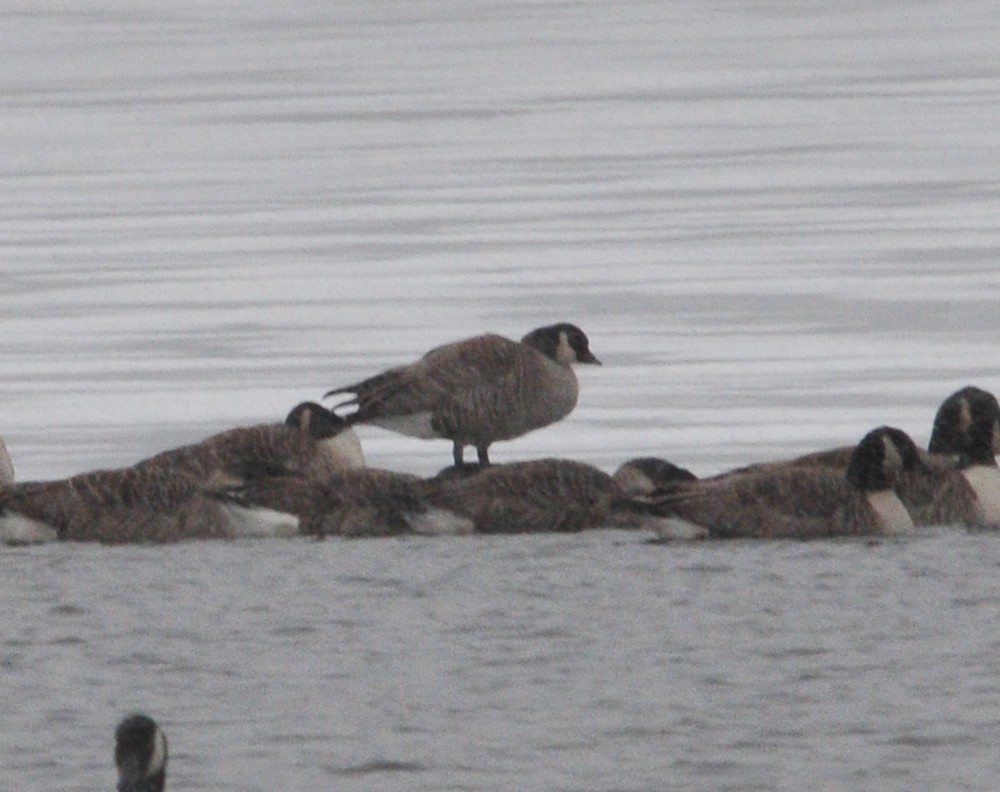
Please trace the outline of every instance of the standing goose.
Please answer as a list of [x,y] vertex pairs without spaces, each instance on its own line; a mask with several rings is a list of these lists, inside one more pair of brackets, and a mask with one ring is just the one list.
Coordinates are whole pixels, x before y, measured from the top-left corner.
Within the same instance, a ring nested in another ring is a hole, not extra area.
[[165,786],[168,751],[166,736],[153,719],[143,714],[134,714],[122,720],[115,730],[115,749],[114,756],[118,774],[117,792],[163,792]]
[[495,441],[515,438],[565,418],[577,404],[578,381],[570,366],[574,363],[601,364],[590,351],[587,336],[575,325],[563,323],[535,329],[517,342],[492,333],[437,347],[412,364],[393,368],[361,382],[329,391],[323,398],[338,394],[353,394],[352,398],[336,406],[356,405],[358,409],[346,418],[350,424],[369,423],[406,435],[425,439],[442,438],[452,440],[454,464],[462,465],[464,445],[475,446],[480,464],[489,465],[488,448]]
[[680,483],[657,503],[663,513],[706,528],[711,538],[792,538],[803,539],[872,534],[905,534],[913,531],[913,522],[893,488],[902,473],[920,466],[919,451],[905,432],[889,427],[881,427],[868,433],[855,448],[846,472],[824,466],[803,467],[772,465],[716,478]]
[[250,482],[240,487],[219,492],[216,497],[228,508],[237,507],[250,516],[260,509],[288,515],[297,522],[298,533],[315,536],[372,537],[408,534],[459,534],[472,532],[472,522],[447,510],[435,507],[427,500],[425,480],[411,475],[371,468],[342,471],[320,482],[299,477],[271,477]]
[[[617,527],[626,528],[651,528],[662,533],[671,531],[671,525],[654,513],[649,504],[624,489],[615,478],[590,465],[565,459],[542,459],[530,461],[485,467],[462,476],[449,467],[436,479],[428,482],[431,489],[430,499],[436,504],[472,520],[477,533],[577,532],[588,529]],[[702,529],[686,526],[672,538],[700,538],[704,533]]]
[[[213,490],[275,475],[294,475],[319,478],[363,461],[353,432],[344,421],[317,404],[304,403],[291,410],[284,424],[269,424],[234,429],[214,435],[201,442],[164,452],[126,468],[85,473],[64,480],[10,484],[0,489],[0,540],[19,543],[51,540],[121,542],[162,542],[201,538],[229,538],[246,535],[240,522],[211,495]],[[254,529],[253,535],[285,534],[296,531],[285,515],[268,515],[272,522]]]

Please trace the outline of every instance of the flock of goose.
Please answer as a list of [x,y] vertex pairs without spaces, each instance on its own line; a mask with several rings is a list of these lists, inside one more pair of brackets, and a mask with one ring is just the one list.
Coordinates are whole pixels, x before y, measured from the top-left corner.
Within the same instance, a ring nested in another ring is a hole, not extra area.
[[[390,369],[361,382],[329,391],[324,397],[349,395],[332,411],[313,401],[297,405],[282,423],[236,428],[121,469],[90,472],[59,481],[16,482],[7,450],[0,444],[0,540],[13,544],[49,541],[162,542],[188,539],[302,535],[379,536],[403,534],[510,533],[581,530],[601,527],[648,528],[662,538],[808,538],[876,534],[907,534],[922,524],[1000,528],[1000,477],[994,455],[1000,447],[1000,407],[991,393],[971,386],[950,395],[937,411],[927,452],[920,450],[903,430],[885,426],[870,431],[856,446],[820,452],[789,461],[757,464],[703,479],[660,458],[633,458],[611,475],[589,465],[565,459],[545,459],[491,466],[488,452],[492,442],[514,438],[562,419],[574,409],[579,391],[572,364],[600,364],[581,329],[562,322],[533,330],[518,342],[496,335],[484,335],[437,347],[412,364]],[[431,478],[367,467],[354,424],[372,424],[415,437],[451,440],[453,464]],[[465,446],[476,448],[477,463],[464,461]]]

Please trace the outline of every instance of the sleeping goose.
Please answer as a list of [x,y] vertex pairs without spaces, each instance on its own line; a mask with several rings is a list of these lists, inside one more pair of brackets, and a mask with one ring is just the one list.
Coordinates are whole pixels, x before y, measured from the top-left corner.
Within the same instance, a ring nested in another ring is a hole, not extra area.
[[434,348],[413,364],[397,367],[355,384],[330,390],[323,398],[339,394],[353,394],[352,398],[336,406],[356,405],[357,410],[346,417],[349,424],[369,423],[409,436],[427,439],[440,438],[452,440],[454,464],[462,465],[465,445],[475,446],[480,464],[489,465],[488,448],[495,441],[515,438],[565,418],[577,404],[578,384],[571,363],[600,364],[590,351],[587,336],[575,325],[563,323],[535,329],[517,342],[498,335],[483,335]]
[[[210,493],[219,488],[235,486],[271,475],[297,475],[319,479],[363,461],[355,438],[345,441],[341,435],[354,435],[345,422],[319,405],[304,403],[291,410],[284,424],[268,424],[234,429],[211,436],[201,442],[164,452],[126,468],[88,472],[63,480],[9,484],[0,489],[0,541],[20,543],[53,540],[119,542],[161,542],[200,538],[229,538],[244,535],[241,523]],[[274,514],[254,529],[254,535],[282,535],[297,531],[286,515]]]
[[697,476],[688,470],[659,457],[642,457],[628,460],[617,469],[613,477],[624,490],[633,496],[652,499],[666,494],[674,489],[678,484],[697,480]]
[[707,528],[710,538],[794,538],[801,539],[873,534],[905,534],[913,531],[913,522],[893,488],[902,473],[920,466],[919,450],[903,431],[889,427],[881,427],[868,433],[855,448],[846,471],[824,466],[805,467],[772,465],[711,479],[678,483],[668,494],[656,501],[662,513]]
[[118,774],[117,792],[162,792],[165,786],[168,752],[166,736],[153,719],[143,714],[134,714],[122,720],[115,730],[115,749],[114,756]]
[[250,482],[240,487],[219,492],[216,496],[226,509],[241,508],[247,517],[262,509],[289,516],[296,521],[299,533],[313,536],[372,537],[408,534],[461,534],[473,531],[471,521],[445,509],[437,508],[427,500],[425,480],[415,476],[372,468],[361,468],[341,472],[321,481],[311,480],[300,477],[270,477]]
[[594,528],[649,528],[676,538],[700,538],[705,532],[700,528],[683,525],[677,534],[671,533],[672,521],[664,521],[650,508],[650,504],[634,496],[613,477],[590,465],[565,459],[542,459],[524,462],[490,466],[461,475],[450,467],[429,483],[432,488],[430,498],[435,504],[472,520],[477,533],[575,532]]
[[[961,526],[985,528],[1000,528],[1000,473],[994,456],[1000,445],[1000,405],[992,393],[973,386],[967,386],[950,395],[940,406],[935,416],[927,452],[920,451],[921,464],[903,474],[897,483],[895,490],[917,526]],[[849,462],[842,448],[802,456],[785,463],[764,463],[724,474],[716,478],[757,470],[778,469],[788,466],[803,468],[820,467],[843,471]]]

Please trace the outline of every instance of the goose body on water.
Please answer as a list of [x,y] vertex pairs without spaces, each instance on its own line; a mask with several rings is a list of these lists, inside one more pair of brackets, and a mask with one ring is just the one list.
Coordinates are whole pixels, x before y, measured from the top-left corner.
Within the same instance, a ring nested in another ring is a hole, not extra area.
[[[894,488],[917,526],[961,526],[1000,529],[1000,473],[994,456],[1000,445],[1000,405],[992,393],[974,386],[966,386],[947,397],[936,412],[927,451],[919,451],[921,464],[902,472]],[[850,448],[839,448],[800,456],[789,461],[748,466],[716,477],[722,479],[739,474],[789,468],[827,468],[838,471],[846,470],[853,452]]]
[[[942,470],[955,468],[968,440],[967,436],[974,418],[999,409],[994,394],[974,386],[967,386],[948,396],[938,408],[932,423],[932,431],[927,451],[920,451],[921,461],[931,470]],[[759,463],[743,467],[731,472],[744,472],[760,468],[791,465],[809,466],[822,465],[846,469],[856,446],[842,446],[836,448],[805,454],[787,461]],[[993,453],[1000,453],[1000,436],[998,436]]]
[[573,532],[599,528],[647,528],[674,538],[700,538],[705,532],[698,527],[682,526],[679,532],[673,533],[674,523],[663,519],[649,508],[649,503],[637,497],[612,476],[590,465],[566,459],[541,459],[524,462],[490,466],[460,476],[448,468],[438,478],[431,499],[435,504],[471,519],[477,533]]
[[[201,538],[230,538],[242,535],[242,523],[211,494],[216,490],[275,475],[321,478],[364,462],[355,436],[345,422],[318,404],[302,403],[290,412],[284,423],[243,427],[221,432],[198,443],[166,451],[126,468],[88,472],[62,480],[6,484],[0,490],[0,540],[17,543],[41,541],[162,542]],[[285,515],[274,515],[270,527],[257,527],[256,534],[283,534],[297,531]]]
[[915,524],[893,488],[904,472],[920,467],[920,454],[912,439],[898,428],[881,427],[868,433],[855,448],[846,471],[826,466],[771,465],[710,479],[678,483],[669,493],[656,501],[664,514],[704,527],[712,538],[790,538],[803,539],[876,534],[898,535],[912,532]]
[[292,477],[271,477],[250,482],[243,486],[219,493],[219,500],[229,506],[234,504],[250,513],[260,508],[290,516],[296,520],[300,534],[315,536],[370,537],[410,534],[456,534],[471,533],[473,528],[471,520],[433,505],[427,498],[428,485],[422,478],[372,467],[341,472],[321,481]]
[[168,754],[167,740],[164,733],[152,718],[144,714],[137,713],[123,719],[116,727],[114,758],[118,775],[117,792],[161,792],[165,789]]
[[462,465],[464,446],[475,446],[480,464],[489,464],[488,448],[493,442],[515,438],[565,418],[578,402],[578,382],[570,364],[600,364],[590,351],[588,337],[575,325],[563,323],[535,329],[517,342],[498,335],[483,335],[434,348],[414,363],[394,368],[360,382],[331,390],[323,398],[342,393],[354,396],[337,406],[356,405],[356,411],[347,416],[347,422],[372,424],[409,436],[427,439],[438,438],[452,440],[454,464]]
[[1000,442],[1000,406],[991,394],[981,392],[975,397],[967,400],[960,411],[942,419],[942,431],[938,432],[938,421],[929,448],[935,452],[931,457],[948,460],[951,464],[928,466],[904,473],[897,487],[898,493],[917,525],[959,526],[994,529],[1000,528],[1000,474],[994,453]]

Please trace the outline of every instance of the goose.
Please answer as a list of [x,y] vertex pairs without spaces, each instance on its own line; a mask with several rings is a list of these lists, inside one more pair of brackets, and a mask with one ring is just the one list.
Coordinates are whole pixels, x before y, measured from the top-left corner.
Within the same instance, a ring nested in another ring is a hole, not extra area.
[[216,494],[217,499],[228,507],[234,504],[250,512],[261,508],[289,516],[296,521],[299,533],[320,537],[331,535],[354,538],[416,534],[463,534],[472,532],[473,526],[470,520],[446,509],[437,508],[427,500],[425,481],[417,476],[374,468],[363,468],[343,471],[321,481],[285,476],[262,478]]
[[678,484],[697,480],[697,476],[690,471],[658,457],[642,457],[629,460],[621,465],[612,476],[627,493],[636,497],[653,498],[664,495],[676,488]]
[[187,471],[211,483],[230,485],[272,475],[293,474],[319,480],[344,470],[365,466],[365,458],[357,435],[344,419],[315,402],[301,402],[289,412],[283,424],[263,424],[226,430],[197,443],[160,453],[141,464]]
[[[916,526],[963,526],[975,528],[1000,528],[1000,472],[994,455],[1000,447],[1000,405],[993,394],[974,386],[966,386],[947,397],[936,412],[927,451],[919,451],[921,464],[901,474],[895,489]],[[766,463],[741,469],[735,473],[766,469],[778,469],[784,466],[803,468],[819,466],[837,470],[845,469],[848,461],[842,448],[802,456],[785,463]]]
[[[613,477],[593,466],[572,460],[548,458],[486,467],[459,475],[449,468],[435,479],[429,497],[435,504],[472,520],[476,533],[574,532],[598,528],[651,528],[665,535],[671,532],[672,521],[664,521],[649,508],[650,504],[634,497]],[[692,526],[683,526],[672,538],[700,538],[705,530]]]
[[145,714],[136,713],[125,718],[118,724],[115,733],[115,748],[114,757],[118,775],[117,792],[162,792],[165,786],[168,752],[166,736],[153,719]]
[[462,466],[464,446],[475,446],[479,464],[489,465],[488,447],[495,441],[512,439],[565,418],[575,407],[578,397],[578,381],[570,366],[574,363],[601,365],[591,352],[586,334],[573,324],[561,323],[534,329],[517,342],[491,333],[436,347],[414,363],[390,369],[360,382],[328,391],[323,398],[341,394],[354,394],[336,407],[357,406],[346,418],[349,424],[372,424],[409,436],[426,439],[439,438],[452,440],[454,465]]
[[[995,396],[989,392],[974,386],[967,386],[951,394],[942,402],[933,420],[931,437],[926,452],[920,451],[921,461],[931,470],[944,470],[956,467],[959,456],[963,453],[973,413],[979,414],[992,409],[1000,410]],[[846,470],[855,446],[845,446],[823,451],[809,453],[785,462],[753,464],[730,472],[742,472],[772,465],[795,465],[802,466],[825,465]],[[994,445],[994,453],[1000,453],[1000,433]]]
[[[344,421],[316,403],[301,403],[290,412],[284,424],[267,424],[224,431],[195,444],[165,451],[130,467],[84,473],[63,480],[9,484],[0,489],[0,539],[10,544],[59,540],[116,543],[144,541],[162,542],[201,538],[232,538],[248,534],[232,508],[226,508],[211,494],[215,489],[237,486],[266,476],[294,474],[318,479],[363,462],[359,443],[341,437],[344,433],[354,434]],[[287,535],[297,531],[285,514],[267,514],[248,535]]]
[[1000,438],[1000,406],[991,395],[987,398],[973,398],[966,401],[958,419],[948,421],[942,433],[937,434],[938,443],[932,441],[931,446],[938,449],[938,455],[954,461],[954,467],[941,466],[910,471],[901,476],[897,491],[917,525],[962,526],[973,528],[1000,528],[1000,472],[994,455]]
[[656,501],[662,513],[706,528],[711,538],[795,538],[802,539],[873,534],[908,534],[914,530],[914,522],[893,489],[902,472],[921,466],[919,451],[909,436],[899,429],[882,426],[866,434],[855,448],[846,472],[828,467],[767,466],[717,478],[678,483],[668,494]]

